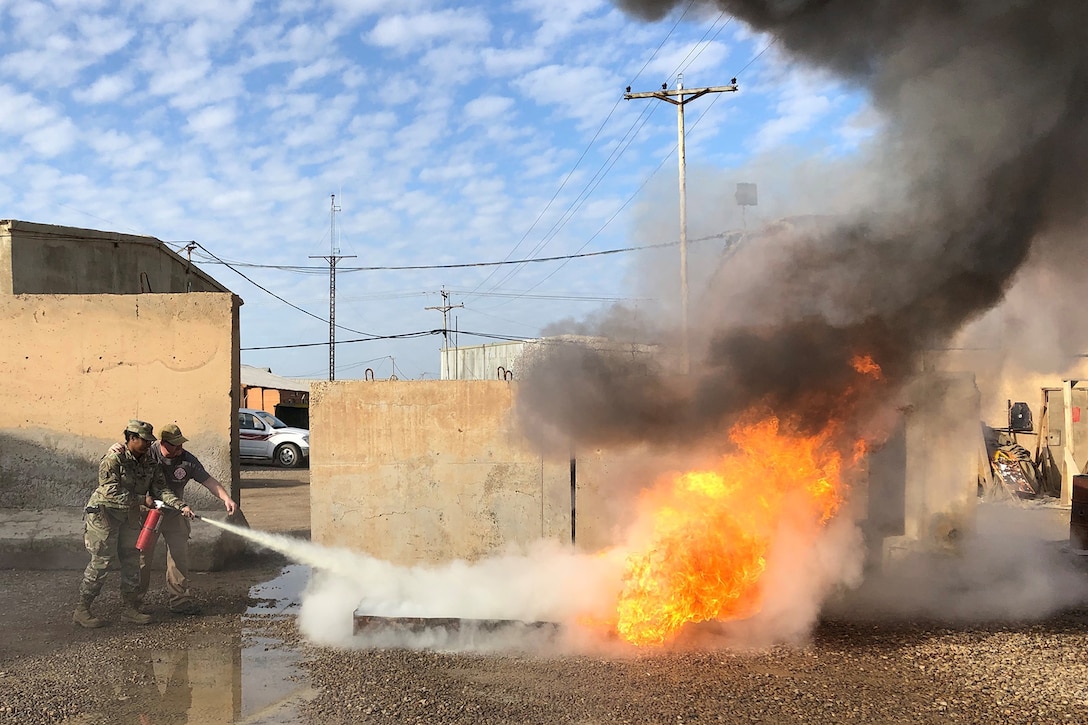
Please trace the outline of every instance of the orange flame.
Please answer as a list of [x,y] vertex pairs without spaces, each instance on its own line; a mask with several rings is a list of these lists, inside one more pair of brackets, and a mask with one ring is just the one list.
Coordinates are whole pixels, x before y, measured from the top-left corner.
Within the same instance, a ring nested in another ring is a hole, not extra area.
[[[614,626],[622,638],[636,645],[661,645],[671,640],[685,623],[711,620],[726,621],[747,618],[761,610],[763,594],[760,581],[767,564],[766,556],[778,527],[785,518],[802,517],[816,530],[834,516],[841,506],[845,492],[843,455],[834,443],[840,427],[833,423],[817,434],[802,434],[773,415],[755,423],[737,423],[728,434],[737,451],[723,457],[717,470],[688,472],[676,476],[644,494],[640,502],[651,536],[646,550],[628,554]],[[857,444],[846,465],[855,464],[865,448]]]
[[876,380],[881,380],[883,376],[882,368],[873,359],[870,355],[856,355],[851,359],[851,364],[854,369],[861,374],[869,376]]

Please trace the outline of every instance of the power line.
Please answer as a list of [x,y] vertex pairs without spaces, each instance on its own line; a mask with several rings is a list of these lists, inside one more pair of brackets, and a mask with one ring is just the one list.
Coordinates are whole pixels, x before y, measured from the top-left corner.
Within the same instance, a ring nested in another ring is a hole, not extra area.
[[[530,251],[530,255],[536,254],[550,243],[583,205],[615,165],[619,158],[633,142],[642,128],[653,114],[653,110],[641,112],[621,139],[613,148],[605,160],[574,199],[553,223],[549,229]],[[491,290],[497,289],[520,271],[521,262],[518,269],[512,270],[497,282],[491,285]],[[495,274],[491,274],[466,297],[472,297]]]
[[[642,183],[624,202],[616,211],[578,250],[579,252],[591,243],[618,216],[620,212],[630,204],[662,167],[665,163],[679,147],[678,141]],[[778,41],[776,36],[735,75],[738,77],[761,57]],[[525,292],[531,291],[549,279],[565,266],[566,260],[561,265],[529,287]],[[691,125],[692,129],[698,126],[699,122],[707,115],[720,96],[715,94],[705,110]],[[707,237],[689,240],[689,242],[705,241]],[[725,237],[729,234],[719,234],[708,238]],[[718,32],[720,32],[728,25],[728,21]],[[577,258],[577,255],[570,255],[570,259]],[[675,241],[668,246],[680,243]]]
[[738,77],[754,63],[773,46],[778,42],[779,38],[780,37],[776,36],[773,39],[736,74]]
[[[605,162],[607,169],[603,168],[605,174],[597,179],[596,174],[586,186],[583,190],[583,194],[576,199],[568,209],[569,217],[565,211],[565,216],[560,218],[552,227],[538,245],[533,248],[533,253],[543,247],[557,235],[560,229],[573,217],[573,213],[576,212],[595,190],[598,185],[604,180],[604,176],[611,170],[622,155],[630,146],[634,139],[633,134],[628,141],[628,135],[622,138],[619,145],[613,151],[613,156],[610,156]],[[606,229],[608,225],[616,219],[619,215],[620,211],[627,208],[630,203],[642,190],[650,180],[660,169],[668,158],[666,156],[661,162],[657,164],[657,168],[645,179],[635,191],[616,211],[589,239],[578,249],[580,251],[590,244],[593,240]],[[763,55],[769,48],[777,42],[778,38],[774,39],[765,48],[757,53],[755,57],[744,65],[738,75],[744,71]],[[492,286],[492,290],[496,290],[498,286],[510,280],[521,269],[513,270],[507,274],[505,278]],[[711,107],[712,109],[716,100],[717,102],[717,95],[710,102],[703,114],[699,116],[692,125],[692,129],[702,120]],[[555,273],[559,271],[560,267],[547,274],[545,277],[531,286],[529,290],[534,290],[535,287],[552,278]],[[730,16],[728,20],[723,24],[718,29],[709,42],[713,42],[729,24],[734,19]],[[683,65],[691,56],[692,51],[689,51],[688,56],[677,66],[677,70],[673,71],[672,75],[679,77],[677,71],[679,71]],[[705,50],[708,44],[706,44],[696,53],[694,58],[692,58],[692,63]],[[710,27],[714,27],[725,13],[721,12]],[[634,121],[636,125],[642,120],[645,113],[639,113],[639,118]],[[690,3],[687,10],[686,8],[680,18],[682,21],[684,15],[692,8]],[[680,144],[673,146],[668,156],[672,156],[672,151],[676,151]],[[707,28],[706,33],[703,34],[703,39],[699,41],[701,45],[709,32],[709,28]],[[639,127],[639,132],[646,122],[645,120]],[[476,287],[478,291],[482,283]],[[677,29],[674,24],[672,29]],[[578,256],[572,256],[569,258],[575,258]],[[647,65],[651,61],[646,61]],[[645,70],[645,64],[642,69]],[[661,50],[659,45],[658,50]],[[632,128],[635,126],[632,123]],[[601,173],[601,170],[596,173]],[[681,245],[684,245],[681,240]],[[646,119],[648,122],[648,115]],[[492,279],[490,277],[486,279]],[[669,33],[671,34],[671,29]],[[622,143],[626,141],[627,143]]]
[[[258,288],[292,308],[297,310],[328,325],[329,320],[324,319],[288,301],[252,279],[236,269],[230,264],[218,258],[209,250],[201,244],[197,242],[192,242],[218,262],[237,274],[254,286]],[[366,335],[374,337],[379,337],[369,333],[356,330],[339,325],[337,325],[340,329],[357,334]]]
[[[545,300],[591,302],[649,301],[654,298],[642,298],[626,296],[609,296],[605,295],[597,296],[567,295],[533,295],[516,292],[490,292],[488,293],[480,293],[480,296],[503,298],[511,298]],[[463,290],[449,289],[452,293],[464,294]]]
[[[408,339],[427,336],[431,335],[442,334],[443,329],[435,329],[435,330],[406,333],[392,335],[376,336],[342,341],[338,344],[344,344],[382,340],[397,339]],[[279,345],[247,347],[239,348],[243,351],[303,348],[319,346],[328,346],[328,341],[317,343],[298,343]]]
[[[571,169],[565,176],[559,187],[554,194],[507,256],[504,262],[510,258],[524,242],[554,202],[595,143],[620,104],[620,98],[615,103]],[[688,5],[674,23],[659,45],[645,62],[632,81],[636,80],[657,55],[695,3],[695,0],[689,0]],[[535,247],[530,254],[534,254],[546,244],[549,239],[553,236],[552,232],[557,231],[554,224],[553,227]],[[493,271],[466,296],[471,297],[495,275]],[[644,112],[639,114],[632,126],[633,129],[637,124],[639,129],[646,124],[644,120],[640,126],[639,121],[648,114]],[[587,183],[587,189],[601,172],[600,168]],[[509,279],[511,275],[507,275],[504,279],[491,287],[495,289]],[[571,208],[571,206],[560,216],[560,220],[566,217]],[[584,188],[575,199],[581,198],[586,192]],[[630,128],[624,138],[631,134]],[[602,168],[608,163],[607,158]],[[593,186],[590,192],[597,186]]]
[[677,74],[687,70],[705,50],[730,23],[734,19],[731,15],[726,21],[715,33],[713,37],[708,41],[706,40],[711,30],[721,19],[725,15],[725,11],[722,11],[714,22],[708,27],[700,41],[694,45],[685,57],[678,65],[671,77],[675,78]]
[[[572,254],[498,261],[440,264],[337,267],[340,273],[374,271],[407,271],[466,268],[509,265],[562,261],[599,256],[642,251],[678,245],[679,240],[645,245],[641,245],[582,253],[581,251]],[[279,270],[288,272],[309,273],[327,273],[327,267],[288,265],[270,265],[235,261],[227,262],[213,255],[213,259],[204,264],[221,264],[231,268],[236,267]],[[725,237],[733,232],[723,232],[688,241],[695,242]],[[624,208],[647,183],[648,178],[620,209]],[[490,293],[478,292],[470,292],[471,296],[483,296]],[[658,167],[669,159],[667,155]],[[590,240],[599,235],[603,227]],[[258,286],[255,282],[246,278],[251,283]]]
[[[434,335],[448,334],[452,330],[440,329],[434,329],[425,331],[345,340],[338,342],[338,344],[346,344],[368,342],[379,340],[419,338]],[[296,343],[280,345],[248,347],[240,348],[240,351],[249,351],[304,348],[328,345],[327,342],[303,343]],[[526,336],[504,335],[476,332],[462,331],[457,334],[508,341],[522,341],[536,339],[536,337]]]

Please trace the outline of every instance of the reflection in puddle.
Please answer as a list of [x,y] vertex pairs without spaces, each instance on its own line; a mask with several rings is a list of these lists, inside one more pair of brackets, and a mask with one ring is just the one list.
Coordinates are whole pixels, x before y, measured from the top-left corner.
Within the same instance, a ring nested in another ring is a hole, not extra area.
[[313,696],[306,676],[298,665],[302,656],[293,649],[286,647],[280,639],[256,634],[262,630],[258,622],[272,618],[294,618],[300,606],[301,593],[310,579],[310,566],[286,566],[279,576],[272,580],[251,588],[250,597],[259,600],[259,604],[249,607],[242,618],[242,635],[244,646],[241,650],[240,717],[239,722],[267,725],[299,721],[297,706]]
[[251,598],[260,600],[260,604],[249,608],[237,621],[217,630],[193,632],[174,649],[150,649],[136,652],[124,683],[133,687],[119,688],[108,712],[111,722],[139,723],[145,725],[166,723],[213,725],[273,725],[300,722],[298,706],[315,696],[305,672],[299,665],[302,656],[276,635],[272,623],[295,618],[302,593],[309,579],[310,567],[286,566],[279,577],[250,589]]

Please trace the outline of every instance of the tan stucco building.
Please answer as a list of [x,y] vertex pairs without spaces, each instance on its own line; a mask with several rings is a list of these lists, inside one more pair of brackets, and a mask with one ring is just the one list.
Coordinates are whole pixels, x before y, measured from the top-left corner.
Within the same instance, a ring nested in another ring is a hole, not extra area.
[[[110,445],[119,440],[129,418],[148,420],[159,430],[165,423],[177,422],[190,440],[187,446],[237,500],[238,462],[234,437],[238,392],[240,298],[155,238],[10,220],[0,221],[0,336],[8,343],[0,347],[0,378],[4,383],[8,414],[0,423],[0,508],[37,510],[72,507],[75,519],[97,481],[98,461]],[[201,486],[189,486],[185,496],[200,512],[223,514],[222,505]],[[194,526],[194,537],[204,533]]]
[[177,254],[157,238],[13,220],[0,220],[0,294],[131,294],[205,292],[230,293],[230,290]]

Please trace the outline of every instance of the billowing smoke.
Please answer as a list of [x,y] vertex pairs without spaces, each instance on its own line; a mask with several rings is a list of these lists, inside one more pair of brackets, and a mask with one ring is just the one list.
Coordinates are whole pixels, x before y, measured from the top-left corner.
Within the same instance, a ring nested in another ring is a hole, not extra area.
[[[557,346],[540,356],[520,388],[520,411],[537,437],[556,430],[584,444],[687,441],[721,431],[723,422],[758,403],[777,409],[790,406],[803,422],[824,420],[829,406],[851,406],[847,416],[862,417],[878,402],[864,395],[844,402],[840,397],[855,353],[871,353],[893,388],[909,379],[923,350],[944,344],[966,324],[1000,302],[1037,240],[1046,239],[1070,261],[1084,246],[1084,236],[1075,233],[1084,222],[1088,177],[1088,3],[1073,0],[718,0],[716,6],[779,40],[778,49],[857,84],[866,90],[885,122],[864,163],[883,172],[884,182],[868,206],[848,217],[784,227],[760,238],[765,264],[741,274],[726,267],[700,300],[692,328],[693,374],[681,377],[665,367],[625,377],[623,359],[587,347]],[[666,15],[679,1],[619,0],[625,9],[651,19]],[[676,347],[680,337],[650,340]]]

